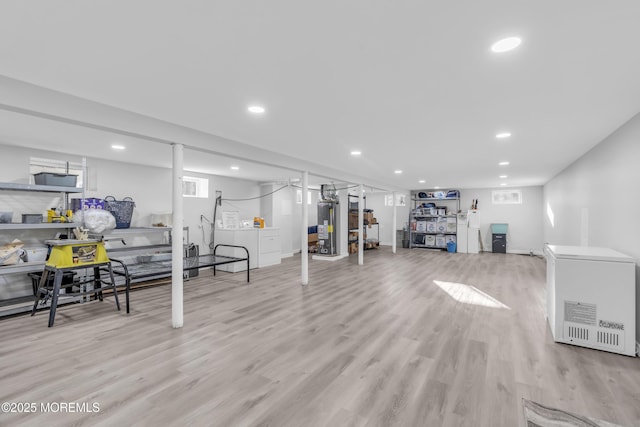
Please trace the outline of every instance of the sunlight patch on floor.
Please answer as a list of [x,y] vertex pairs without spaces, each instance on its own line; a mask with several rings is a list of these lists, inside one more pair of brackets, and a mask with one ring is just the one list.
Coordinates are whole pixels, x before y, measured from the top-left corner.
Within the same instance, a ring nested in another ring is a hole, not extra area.
[[470,304],[492,308],[502,308],[510,310],[508,306],[471,285],[459,283],[434,280],[434,283],[455,300],[462,303]]

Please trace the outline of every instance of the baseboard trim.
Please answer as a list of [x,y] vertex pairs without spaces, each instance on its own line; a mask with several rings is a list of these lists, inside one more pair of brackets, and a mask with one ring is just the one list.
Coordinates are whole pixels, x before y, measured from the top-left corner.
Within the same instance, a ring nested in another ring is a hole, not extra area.
[[523,255],[528,255],[543,256],[543,252],[540,250],[532,250],[534,251],[527,250],[516,249],[512,250],[507,250],[507,254],[508,253]]
[[317,255],[313,255],[311,260],[328,261],[337,261],[347,257],[349,255],[343,255],[327,256]]

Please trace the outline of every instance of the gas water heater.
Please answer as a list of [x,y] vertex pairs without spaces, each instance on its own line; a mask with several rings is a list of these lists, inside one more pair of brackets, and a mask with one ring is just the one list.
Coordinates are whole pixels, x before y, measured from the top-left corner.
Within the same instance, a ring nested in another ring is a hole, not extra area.
[[331,189],[326,185],[321,185],[321,191],[320,198],[318,202],[318,254],[330,256],[338,254],[337,239],[338,232],[337,227],[338,212],[339,203],[335,188]]

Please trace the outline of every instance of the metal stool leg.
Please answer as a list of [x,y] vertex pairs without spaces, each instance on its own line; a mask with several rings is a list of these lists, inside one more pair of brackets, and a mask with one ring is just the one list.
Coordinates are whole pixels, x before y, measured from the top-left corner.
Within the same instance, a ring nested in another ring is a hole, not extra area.
[[94,290],[98,290],[98,292],[96,292],[97,298],[101,301],[103,301],[103,294],[101,290],[102,286],[101,285],[100,267],[94,267]]
[[118,296],[117,292],[115,278],[112,269],[111,264],[108,264],[108,269],[111,281],[113,292],[114,297],[118,311],[120,311],[120,305]]
[[49,270],[45,268],[40,279],[36,293],[34,297],[34,304],[32,309],[31,316],[34,316],[36,312],[38,303],[40,302],[41,298],[41,289],[45,289],[46,292],[46,285],[49,273]]
[[58,297],[60,289],[63,276],[63,272],[56,269],[54,279],[54,284],[51,304],[49,317],[49,321],[48,326],[53,327],[57,307]]

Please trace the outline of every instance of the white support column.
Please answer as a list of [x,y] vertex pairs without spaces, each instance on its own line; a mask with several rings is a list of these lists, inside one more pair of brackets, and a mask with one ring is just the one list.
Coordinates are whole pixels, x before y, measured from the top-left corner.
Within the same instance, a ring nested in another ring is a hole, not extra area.
[[309,280],[308,269],[308,202],[307,204],[308,196],[308,172],[304,170],[302,178],[302,204],[301,249],[301,281],[302,285],[307,285]]
[[359,189],[359,202],[358,231],[358,264],[363,266],[364,262],[364,223],[363,219],[364,213],[364,188],[363,184],[360,184]]
[[172,194],[172,210],[173,214],[172,233],[172,282],[171,286],[172,302],[172,324],[173,328],[181,328],[183,325],[183,218],[184,214],[183,205],[183,144],[173,144]]
[[397,242],[397,234],[396,230],[397,228],[397,217],[396,196],[396,191],[392,192],[392,204],[393,208],[392,223],[392,253],[396,254]]

